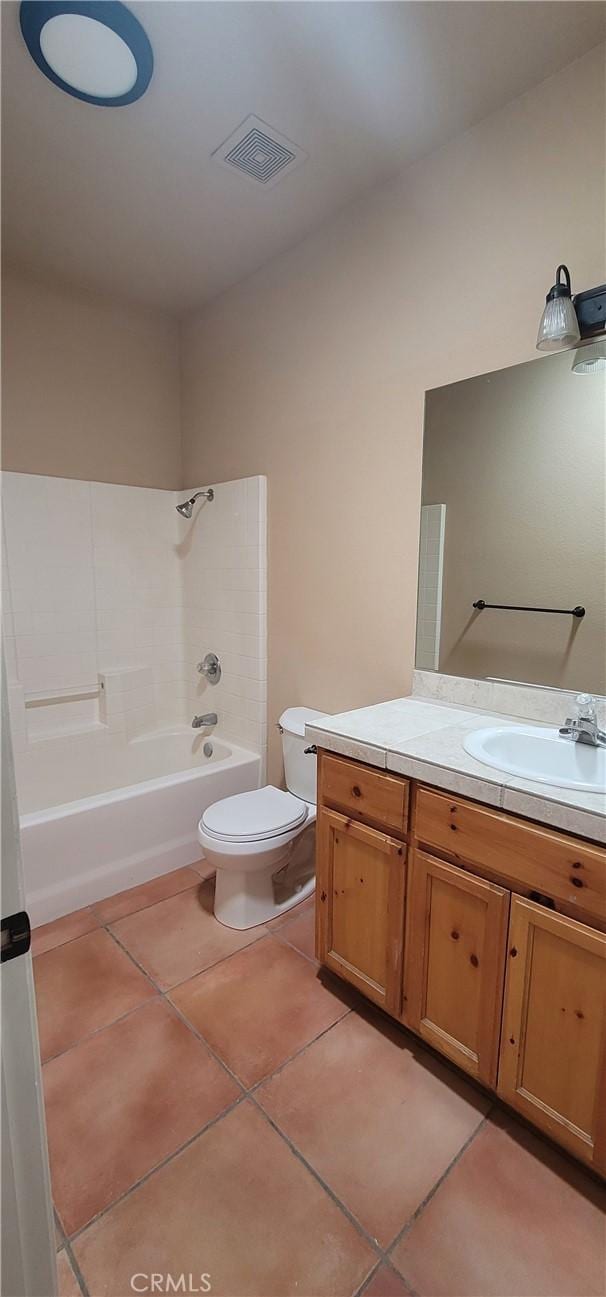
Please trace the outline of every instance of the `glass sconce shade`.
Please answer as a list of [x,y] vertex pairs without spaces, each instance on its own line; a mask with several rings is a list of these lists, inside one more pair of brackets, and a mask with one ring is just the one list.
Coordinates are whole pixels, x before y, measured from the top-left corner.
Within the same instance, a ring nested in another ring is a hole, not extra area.
[[580,340],[580,333],[576,313],[570,295],[559,294],[553,296],[549,294],[541,319],[536,343],[537,349],[544,351],[557,350],[572,346]]
[[572,372],[576,374],[588,374],[606,371],[606,342],[603,343],[583,346],[577,349],[574,356],[572,367]]

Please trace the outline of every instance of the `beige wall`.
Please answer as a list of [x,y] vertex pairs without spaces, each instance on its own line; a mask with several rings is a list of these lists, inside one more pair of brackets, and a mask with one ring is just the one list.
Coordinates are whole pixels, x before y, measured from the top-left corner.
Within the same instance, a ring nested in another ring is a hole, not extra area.
[[179,339],[177,323],[166,315],[106,300],[92,294],[55,288],[10,272],[3,278],[3,349],[2,464],[6,470],[177,489],[181,480]]
[[[532,358],[539,314],[558,262],[569,262],[578,288],[604,280],[604,51],[596,50],[404,173],[398,181],[345,211],[336,221],[223,296],[186,325],[183,332],[183,424],[185,480],[213,481],[256,472],[268,475],[270,535],[269,602],[269,726],[287,704],[304,704],[336,711],[404,693],[410,686],[414,644],[424,390]],[[279,775],[278,739],[275,733],[270,775]]]
[[[440,671],[456,675],[509,678],[604,694],[606,690],[605,398],[606,376],[602,373],[573,375],[571,352],[564,353],[428,392],[425,420],[422,502],[446,504],[446,515]],[[567,608],[582,604],[588,609],[585,618],[497,611],[474,612],[472,602],[482,597],[488,602]]]

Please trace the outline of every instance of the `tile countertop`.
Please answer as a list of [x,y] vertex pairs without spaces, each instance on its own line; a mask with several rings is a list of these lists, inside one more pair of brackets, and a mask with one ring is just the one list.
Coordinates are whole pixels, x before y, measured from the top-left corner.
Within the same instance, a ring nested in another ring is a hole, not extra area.
[[317,746],[380,768],[390,770],[556,828],[606,844],[606,797],[602,794],[576,791],[512,776],[475,760],[463,749],[463,739],[470,730],[493,726],[516,725],[529,722],[517,717],[491,713],[411,696],[323,718],[321,723],[306,725],[306,737]]

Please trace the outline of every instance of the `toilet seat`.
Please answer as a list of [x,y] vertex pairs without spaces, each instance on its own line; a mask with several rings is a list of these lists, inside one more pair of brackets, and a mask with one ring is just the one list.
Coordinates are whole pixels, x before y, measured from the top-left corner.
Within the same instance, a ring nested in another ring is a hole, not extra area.
[[213,804],[203,813],[200,823],[200,830],[210,838],[220,842],[247,843],[268,841],[298,828],[308,816],[309,806],[299,798],[272,785],[268,785],[263,788],[225,798]]

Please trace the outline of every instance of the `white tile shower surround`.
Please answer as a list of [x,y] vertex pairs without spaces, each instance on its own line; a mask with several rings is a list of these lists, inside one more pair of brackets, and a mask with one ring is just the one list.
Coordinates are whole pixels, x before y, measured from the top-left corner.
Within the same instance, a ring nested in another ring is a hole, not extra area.
[[[22,753],[28,742],[70,732],[97,733],[100,722],[128,738],[151,729],[190,722],[194,711],[218,711],[220,735],[265,754],[266,731],[266,480],[259,477],[216,485],[214,502],[198,505],[191,522],[181,519],[174,507],[189,492],[180,492],[7,473],[3,475],[3,622],[15,749]],[[224,678],[214,689],[196,674],[196,663],[211,648],[221,656]],[[101,702],[94,695],[100,675],[105,677]]]

